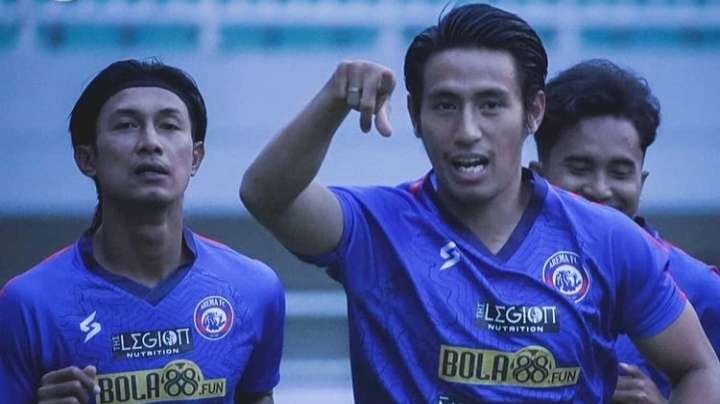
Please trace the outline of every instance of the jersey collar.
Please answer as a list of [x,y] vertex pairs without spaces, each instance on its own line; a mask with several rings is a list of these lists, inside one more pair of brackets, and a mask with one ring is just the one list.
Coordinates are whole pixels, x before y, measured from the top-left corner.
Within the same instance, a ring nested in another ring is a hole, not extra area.
[[191,254],[191,260],[187,263],[180,266],[167,278],[154,287],[150,288],[136,282],[124,276],[113,273],[100,265],[94,257],[93,252],[93,234],[92,230],[86,230],[77,242],[78,249],[84,265],[91,272],[117,287],[153,305],[157,304],[181,282],[195,263],[197,256],[196,244],[194,236],[192,232],[188,227],[183,227],[183,242],[185,246]]
[[429,200],[431,206],[465,241],[477,247],[483,255],[504,262],[508,261],[524,241],[537,217],[542,209],[549,185],[543,178],[526,168],[522,168],[522,181],[531,183],[532,188],[530,200],[518,223],[503,247],[495,254],[489,251],[485,245],[461,222],[450,212],[445,208],[437,194],[437,177],[432,169],[425,177],[422,186],[422,192]]

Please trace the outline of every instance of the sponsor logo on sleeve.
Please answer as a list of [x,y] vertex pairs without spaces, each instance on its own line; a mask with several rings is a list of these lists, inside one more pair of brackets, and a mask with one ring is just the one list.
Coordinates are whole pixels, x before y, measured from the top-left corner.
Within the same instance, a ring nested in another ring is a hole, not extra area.
[[590,288],[590,278],[588,273],[580,261],[580,257],[576,253],[565,251],[558,251],[546,260],[543,266],[542,273],[543,279],[546,284],[576,303],[578,303],[584,299]]
[[205,379],[200,368],[193,361],[183,360],[177,360],[169,363],[164,368],[138,371],[106,374],[101,374],[97,376],[100,392],[96,396],[96,402],[101,404],[120,403],[147,403],[159,401],[180,401],[224,397],[226,393],[226,382],[225,378],[217,379]]
[[568,386],[577,384],[580,373],[580,367],[558,367],[552,353],[544,347],[538,346],[527,346],[516,352],[508,352],[441,345],[438,372],[440,379],[451,382],[458,383],[480,385],[504,385],[537,388],[544,388]]
[[478,303],[476,310],[476,320],[478,325],[488,330],[503,333],[529,334],[530,333],[556,333],[559,329],[559,318],[556,306],[501,305],[490,303]]
[[202,337],[211,340],[218,340],[224,337],[228,334],[232,327],[234,319],[234,312],[232,306],[228,300],[220,296],[211,296],[205,298],[198,303],[194,311],[194,324],[197,331]]
[[191,329],[187,327],[182,328],[178,328],[148,331],[129,332],[112,335],[112,346],[113,356],[117,359],[132,359],[165,356],[179,354],[192,350],[193,346]]

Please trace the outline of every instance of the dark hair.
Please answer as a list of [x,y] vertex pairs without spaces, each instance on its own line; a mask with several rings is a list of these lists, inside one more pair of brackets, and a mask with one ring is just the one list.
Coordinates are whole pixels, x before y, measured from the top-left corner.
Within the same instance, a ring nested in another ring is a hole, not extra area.
[[411,98],[414,112],[419,114],[423,92],[423,79],[424,67],[432,55],[445,50],[455,48],[483,48],[508,51],[513,58],[517,72],[522,96],[526,108],[530,106],[537,92],[543,90],[548,66],[547,56],[541,40],[537,34],[526,22],[516,15],[485,4],[470,4],[454,8],[440,19],[437,25],[429,27],[415,37],[409,47],[405,57],[404,71],[406,88]]
[[97,120],[101,109],[107,100],[121,90],[132,87],[160,87],[175,93],[186,104],[191,122],[193,141],[204,141],[207,123],[207,115],[204,101],[194,80],[185,72],[174,67],[166,65],[155,59],[146,60],[124,60],[113,63],[104,69],[94,77],[84,90],[78,99],[70,115],[69,130],[71,134],[73,146],[82,145],[94,145],[96,136]]
[[[107,100],[122,90],[133,87],[159,87],[175,93],[185,104],[188,110],[191,123],[191,134],[194,141],[204,141],[206,133],[207,121],[207,114],[204,101],[194,80],[185,72],[177,68],[166,65],[156,59],[142,60],[129,59],[112,63],[93,78],[79,97],[70,115],[69,128],[73,147],[84,145],[95,146],[97,131],[97,122],[101,109]],[[98,203],[91,227],[91,231],[97,230],[101,221],[101,211],[102,205],[101,190],[96,179],[95,183],[98,197]]]
[[578,64],[560,73],[546,84],[546,107],[544,119],[534,136],[540,160],[547,160],[552,149],[558,141],[564,130],[587,118],[609,115],[628,119],[638,132],[642,154],[653,143],[660,120],[660,108],[659,101],[652,93],[646,80],[629,70],[624,69],[605,59],[593,59]]

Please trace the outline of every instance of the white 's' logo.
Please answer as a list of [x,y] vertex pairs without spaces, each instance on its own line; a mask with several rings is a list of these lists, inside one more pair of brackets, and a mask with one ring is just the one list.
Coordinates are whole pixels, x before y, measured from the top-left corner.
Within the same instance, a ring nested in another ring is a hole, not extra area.
[[84,342],[85,343],[101,331],[101,326],[99,322],[94,321],[96,315],[96,311],[91,314],[80,323],[80,328],[82,332],[87,333],[85,337]]
[[455,265],[460,261],[461,257],[460,253],[456,245],[453,241],[449,241],[447,244],[440,249],[440,256],[446,261],[441,265],[440,270],[445,270],[450,268]]

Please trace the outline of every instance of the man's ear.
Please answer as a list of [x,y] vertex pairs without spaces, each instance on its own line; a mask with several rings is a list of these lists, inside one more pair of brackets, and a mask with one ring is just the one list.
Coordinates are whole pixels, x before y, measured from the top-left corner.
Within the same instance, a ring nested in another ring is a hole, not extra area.
[[76,145],[74,148],[74,159],[77,166],[82,173],[88,177],[94,178],[96,174],[97,152],[96,148],[91,145]]
[[543,119],[546,105],[546,97],[544,91],[538,91],[535,95],[532,101],[527,109],[527,122],[528,134],[535,133],[539,127]]
[[198,170],[201,164],[204,157],[204,142],[198,141],[193,143],[193,159],[191,172],[191,176],[194,176]]
[[646,180],[649,175],[649,172],[644,170],[641,173],[641,190]]
[[422,137],[420,129],[420,115],[419,111],[416,111],[412,98],[409,94],[406,99],[407,104],[407,108],[413,127],[414,133],[416,137],[420,138]]
[[542,163],[538,161],[531,161],[529,164],[529,168],[537,173],[542,176],[544,176],[544,172]]

